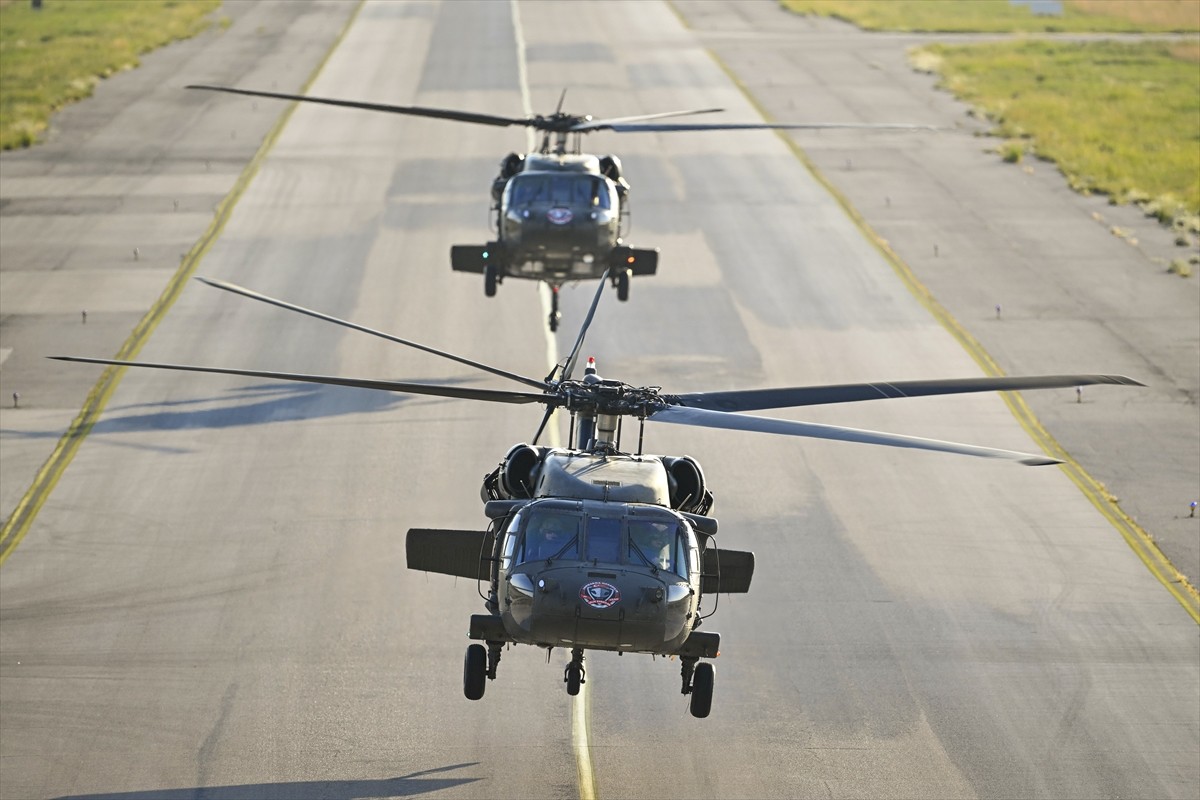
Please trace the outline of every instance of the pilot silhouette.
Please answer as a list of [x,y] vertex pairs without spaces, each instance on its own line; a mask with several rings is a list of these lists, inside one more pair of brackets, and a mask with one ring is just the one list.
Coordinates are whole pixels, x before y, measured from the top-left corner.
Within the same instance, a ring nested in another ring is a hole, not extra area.
[[544,515],[535,520],[528,530],[526,536],[526,560],[549,559],[555,557],[564,547],[567,543],[567,535],[564,522],[558,515]]

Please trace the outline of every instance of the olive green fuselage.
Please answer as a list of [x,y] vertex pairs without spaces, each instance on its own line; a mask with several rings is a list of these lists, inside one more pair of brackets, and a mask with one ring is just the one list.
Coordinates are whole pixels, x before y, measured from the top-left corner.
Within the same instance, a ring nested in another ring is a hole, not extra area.
[[[686,519],[662,507],[620,502],[550,499],[533,501],[515,514],[501,535],[496,587],[499,614],[510,640],[539,646],[658,653],[675,653],[693,630],[699,609],[700,593],[699,553],[695,533]],[[540,528],[549,518],[565,531],[550,553],[543,546]]]

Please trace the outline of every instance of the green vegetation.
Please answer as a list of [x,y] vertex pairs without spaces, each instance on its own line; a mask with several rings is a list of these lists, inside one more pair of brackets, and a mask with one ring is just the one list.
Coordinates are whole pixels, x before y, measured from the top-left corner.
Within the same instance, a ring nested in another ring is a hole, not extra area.
[[65,104],[87,97],[101,78],[138,66],[138,56],[172,41],[197,35],[211,23],[206,16],[218,8],[221,0],[44,0],[40,10],[25,0],[12,0],[0,3],[0,148],[7,149],[30,146],[45,129],[51,114]]
[[1195,0],[1064,0],[1062,16],[1045,16],[1034,14],[1028,5],[1018,5],[1005,0],[781,0],[784,6],[796,13],[835,17],[869,30],[944,32],[1194,32],[1200,29],[1200,4]]
[[[913,51],[911,58],[915,68],[941,74],[944,87],[980,109],[998,125],[993,133],[1007,140],[996,148],[1005,161],[1017,163],[1027,154],[1055,162],[1073,187],[1082,192],[1106,192],[1115,203],[1136,202],[1158,219],[1197,231],[1200,227],[1200,43],[1191,36],[1183,40],[1134,43],[1045,41],[1026,38],[1006,42],[961,46],[934,45]],[[780,0],[795,12],[837,17],[868,29],[950,32],[1200,32],[1200,0],[1064,0],[1062,16],[1040,16],[1007,0]]]
[[1056,163],[1074,189],[1107,194],[1116,202],[1136,202],[1165,223],[1200,214],[1200,70],[1194,60],[1176,55],[1179,49],[1166,42],[1125,43],[1108,41],[1076,42],[1033,40],[962,46],[932,45],[921,50],[921,63],[940,72],[945,87],[982,110],[997,123],[996,135],[1009,139],[1023,139],[1036,156]]
[[1025,143],[1019,140],[1008,140],[998,149],[1001,155],[1003,160],[1008,163],[1020,163],[1024,157],[1025,151]]

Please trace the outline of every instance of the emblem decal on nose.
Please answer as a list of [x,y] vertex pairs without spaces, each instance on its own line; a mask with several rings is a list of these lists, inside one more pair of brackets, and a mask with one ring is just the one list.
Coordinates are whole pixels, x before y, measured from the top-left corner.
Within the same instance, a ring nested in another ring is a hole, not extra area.
[[620,593],[616,586],[602,581],[595,581],[584,585],[580,591],[580,598],[592,608],[602,609],[610,607],[620,601]]
[[573,213],[569,208],[561,207],[553,207],[547,213],[547,218],[552,224],[559,225],[564,225],[570,222],[573,218]]

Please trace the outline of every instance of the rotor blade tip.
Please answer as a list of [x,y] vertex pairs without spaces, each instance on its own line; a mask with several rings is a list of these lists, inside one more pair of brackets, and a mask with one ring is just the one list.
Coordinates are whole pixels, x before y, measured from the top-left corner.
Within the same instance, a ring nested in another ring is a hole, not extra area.
[[1050,466],[1065,463],[1061,460],[1048,457],[1035,456],[1019,460],[1021,464],[1029,466]]

